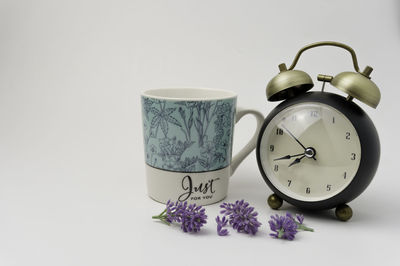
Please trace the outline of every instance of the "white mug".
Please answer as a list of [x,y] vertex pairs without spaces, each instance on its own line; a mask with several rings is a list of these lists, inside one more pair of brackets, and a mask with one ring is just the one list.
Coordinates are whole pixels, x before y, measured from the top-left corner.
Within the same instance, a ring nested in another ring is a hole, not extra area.
[[[263,115],[255,110],[236,108],[237,95],[229,91],[213,89],[187,88],[171,88],[167,89],[153,89],[143,92],[141,96],[146,168],[148,195],[153,199],[159,202],[165,203],[169,200],[174,201],[186,201],[200,205],[207,205],[223,200],[227,195],[229,179],[243,160],[255,147],[258,133],[264,119]],[[243,148],[232,158],[232,149],[234,125],[246,114],[253,114],[257,121],[257,129],[245,147]]]

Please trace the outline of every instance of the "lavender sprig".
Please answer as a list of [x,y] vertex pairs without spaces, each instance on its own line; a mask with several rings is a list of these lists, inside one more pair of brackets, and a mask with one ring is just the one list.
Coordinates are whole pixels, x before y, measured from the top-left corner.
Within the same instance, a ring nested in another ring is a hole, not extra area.
[[224,215],[222,219],[221,220],[219,216],[218,215],[216,219],[217,227],[217,232],[219,236],[224,236],[228,235],[229,231],[226,229],[222,229],[227,225],[228,221]]
[[314,229],[308,227],[303,224],[304,220],[304,216],[301,214],[296,214],[296,219],[289,213],[286,214],[286,215],[292,218],[295,223],[296,223],[297,227],[298,230],[314,232]]
[[196,206],[196,204],[192,204],[188,205],[186,201],[182,203],[178,201],[174,203],[175,202],[168,201],[166,204],[166,209],[161,213],[157,216],[152,216],[152,219],[157,219],[166,224],[169,225],[174,222],[181,224],[181,229],[185,232],[196,232],[200,231],[201,227],[207,222],[207,216],[205,213],[205,209],[201,206]]
[[284,216],[280,216],[277,214],[271,217],[269,221],[270,228],[274,233],[269,234],[273,237],[283,239],[293,240],[298,231],[298,230],[309,231],[315,231],[311,228],[307,227],[303,224],[304,219],[303,215],[296,214],[296,220],[289,212]]
[[219,211],[224,216],[223,218],[227,217],[229,223],[237,232],[255,235],[257,233],[258,229],[262,224],[256,219],[258,214],[253,207],[249,206],[249,204],[243,200],[232,203],[224,203],[220,206],[223,210]]
[[271,216],[271,220],[269,220],[270,229],[274,232],[270,234],[272,237],[284,239],[293,240],[298,231],[297,230],[297,226],[293,219],[290,217],[286,215],[287,216],[279,216],[277,213],[275,216]]

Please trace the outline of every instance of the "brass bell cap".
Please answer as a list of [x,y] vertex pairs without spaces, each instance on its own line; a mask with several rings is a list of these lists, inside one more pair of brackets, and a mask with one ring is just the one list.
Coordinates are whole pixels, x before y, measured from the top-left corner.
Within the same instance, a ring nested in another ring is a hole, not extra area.
[[314,86],[313,82],[311,78],[308,74],[303,71],[297,70],[286,70],[285,64],[280,64],[279,68],[281,72],[270,80],[266,88],[267,99],[270,101],[278,101],[287,99],[295,96],[305,92],[309,90]]
[[331,84],[335,87],[341,90],[347,94],[368,105],[374,108],[376,108],[380,101],[381,95],[379,89],[374,82],[370,80],[369,75],[373,68],[367,67],[362,73],[354,72],[342,72],[337,75],[332,79]]

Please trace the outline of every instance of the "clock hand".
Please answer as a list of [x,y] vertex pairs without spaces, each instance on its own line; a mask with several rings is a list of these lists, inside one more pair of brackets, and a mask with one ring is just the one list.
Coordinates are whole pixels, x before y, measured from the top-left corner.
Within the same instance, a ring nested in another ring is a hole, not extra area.
[[303,153],[299,154],[293,155],[288,155],[278,158],[274,159],[274,161],[287,159],[291,159],[289,158],[300,156],[305,154]]
[[315,160],[316,161],[317,159],[315,158],[316,152],[316,150],[314,148],[310,147],[306,149],[304,153],[304,154],[307,158],[311,158]]
[[[312,157],[309,158],[311,158],[315,160],[318,160],[315,157],[315,151],[314,149],[310,147],[311,148],[307,148],[290,132],[283,124],[282,126],[289,134],[305,151],[305,154],[308,155],[307,153],[307,151],[311,149],[314,150]],[[306,156],[308,157],[310,156]]]
[[289,134],[305,151],[306,149],[306,147],[292,134],[283,124],[282,126]]
[[304,154],[302,157],[298,158],[295,159],[292,163],[288,165],[288,167],[292,166],[292,165],[300,163],[300,162],[305,156]]

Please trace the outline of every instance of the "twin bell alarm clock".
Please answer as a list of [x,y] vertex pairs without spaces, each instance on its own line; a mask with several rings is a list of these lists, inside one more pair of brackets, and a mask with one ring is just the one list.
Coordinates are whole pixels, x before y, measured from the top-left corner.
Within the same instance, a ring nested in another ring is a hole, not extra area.
[[[370,75],[373,69],[368,66],[361,72],[359,68],[356,55],[352,48],[344,44],[336,42],[318,42],[303,47],[297,54],[293,62],[288,69],[284,63],[279,65],[280,73],[269,82],[266,89],[267,99],[271,101],[283,101],[266,118],[260,131],[257,144],[256,153],[258,166],[263,178],[274,194],[269,196],[268,203],[272,209],[279,209],[284,201],[303,209],[319,210],[336,208],[335,214],[339,220],[346,221],[352,217],[353,211],[347,204],[361,194],[368,186],[376,173],[380,156],[380,143],[376,128],[369,117],[352,99],[355,99],[371,107],[376,108],[380,101],[380,92],[377,86],[371,80]],[[320,46],[335,46],[347,50],[352,57],[355,72],[343,72],[333,76],[319,74],[317,80],[323,82],[321,91],[308,92],[314,85],[312,79],[306,72],[294,69],[302,53],[307,50]],[[346,97],[324,91],[326,81],[349,96]]]

